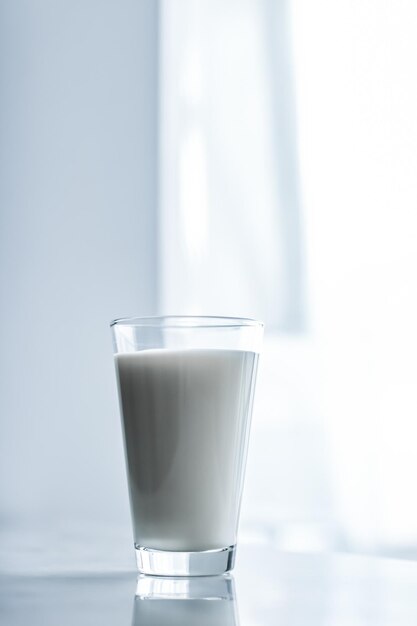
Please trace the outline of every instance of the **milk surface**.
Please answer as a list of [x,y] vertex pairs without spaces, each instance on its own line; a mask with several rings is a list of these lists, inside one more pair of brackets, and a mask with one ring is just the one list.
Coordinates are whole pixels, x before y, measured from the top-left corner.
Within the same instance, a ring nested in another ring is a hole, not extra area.
[[115,354],[121,409],[123,418],[130,497],[136,545],[160,550],[191,551],[221,548],[235,544],[256,366],[258,355],[252,352],[208,349],[171,350],[165,349]]

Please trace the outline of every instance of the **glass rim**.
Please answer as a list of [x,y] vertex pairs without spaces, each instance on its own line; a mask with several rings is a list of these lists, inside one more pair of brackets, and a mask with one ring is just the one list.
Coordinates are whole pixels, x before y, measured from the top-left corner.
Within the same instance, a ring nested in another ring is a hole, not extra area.
[[249,318],[201,315],[166,315],[164,316],[128,317],[116,318],[110,322],[110,327],[119,326],[129,326],[145,328],[165,328],[180,329],[217,328],[242,328],[246,327],[259,328],[264,328],[263,322]]

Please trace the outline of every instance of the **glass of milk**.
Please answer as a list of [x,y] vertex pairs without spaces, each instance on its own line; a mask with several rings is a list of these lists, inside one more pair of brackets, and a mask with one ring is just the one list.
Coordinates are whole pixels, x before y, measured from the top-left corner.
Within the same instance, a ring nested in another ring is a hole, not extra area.
[[234,564],[237,532],[257,367],[263,332],[263,324],[254,320],[237,318],[187,316],[169,316],[165,317],[118,319],[112,322],[115,361],[124,436],[127,469],[137,565],[140,573],[164,576],[199,576],[221,574],[232,569]]

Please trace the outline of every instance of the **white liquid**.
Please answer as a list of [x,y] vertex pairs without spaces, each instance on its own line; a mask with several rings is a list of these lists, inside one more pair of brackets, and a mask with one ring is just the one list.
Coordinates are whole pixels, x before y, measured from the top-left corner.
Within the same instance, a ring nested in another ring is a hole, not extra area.
[[123,420],[131,505],[136,545],[161,550],[189,551],[222,548],[236,543],[236,536],[257,356],[251,352],[208,349],[172,350],[160,349],[115,355]]

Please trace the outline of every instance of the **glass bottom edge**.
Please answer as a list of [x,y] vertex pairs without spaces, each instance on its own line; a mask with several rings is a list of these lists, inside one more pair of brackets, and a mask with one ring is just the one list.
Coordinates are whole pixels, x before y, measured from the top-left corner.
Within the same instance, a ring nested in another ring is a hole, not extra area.
[[140,574],[155,576],[180,577],[205,576],[213,576],[225,574],[233,569],[235,561],[236,546],[234,545],[218,549],[211,550],[187,552],[183,551],[166,551],[153,549],[135,545],[137,567]]

